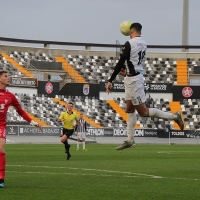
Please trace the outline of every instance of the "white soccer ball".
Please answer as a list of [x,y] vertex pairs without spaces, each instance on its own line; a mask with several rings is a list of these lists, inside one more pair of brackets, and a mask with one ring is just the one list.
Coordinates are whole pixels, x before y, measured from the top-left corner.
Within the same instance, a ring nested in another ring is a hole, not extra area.
[[129,36],[130,27],[132,23],[133,22],[127,21],[123,21],[120,25],[120,31],[123,35],[128,36]]

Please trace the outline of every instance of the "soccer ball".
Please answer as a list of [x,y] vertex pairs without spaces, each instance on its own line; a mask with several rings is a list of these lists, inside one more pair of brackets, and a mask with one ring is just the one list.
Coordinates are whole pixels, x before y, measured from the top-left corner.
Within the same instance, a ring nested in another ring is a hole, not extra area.
[[133,22],[127,21],[123,21],[120,25],[120,31],[123,35],[128,36],[129,36],[130,27],[132,23]]

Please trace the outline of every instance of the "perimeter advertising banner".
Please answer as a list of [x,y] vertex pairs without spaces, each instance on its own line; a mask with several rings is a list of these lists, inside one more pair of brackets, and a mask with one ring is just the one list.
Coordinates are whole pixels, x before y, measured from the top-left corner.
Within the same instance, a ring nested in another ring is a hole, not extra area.
[[99,98],[99,84],[80,83],[66,83],[63,88],[59,91],[59,95],[76,96],[88,96],[92,97]]
[[[171,83],[145,83],[144,85],[146,90],[151,93],[172,93],[173,84]],[[112,87],[111,91],[114,92],[123,92],[125,91],[125,87],[123,82],[114,82],[112,83]],[[101,82],[100,85],[100,89],[98,90],[102,91],[106,91],[105,86],[106,88],[107,82]]]
[[173,86],[173,101],[179,101],[181,99],[200,99],[200,86]]
[[[61,128],[59,127],[43,127],[40,131],[37,127],[31,126],[16,126],[8,125],[6,128],[6,134],[8,135],[23,136],[56,136],[60,137]],[[86,136],[91,137],[89,136],[102,137],[127,137],[127,130],[122,128],[123,129],[117,128],[116,129],[110,128],[88,128],[87,131]],[[169,132],[165,132],[167,131],[163,129],[135,129],[134,137],[152,137],[165,138],[169,138]],[[194,130],[170,130],[170,137],[173,138],[193,138],[194,136],[193,137]]]
[[55,97],[55,95],[59,95],[59,82],[45,81],[38,81],[38,94],[43,94],[47,96],[48,97]]

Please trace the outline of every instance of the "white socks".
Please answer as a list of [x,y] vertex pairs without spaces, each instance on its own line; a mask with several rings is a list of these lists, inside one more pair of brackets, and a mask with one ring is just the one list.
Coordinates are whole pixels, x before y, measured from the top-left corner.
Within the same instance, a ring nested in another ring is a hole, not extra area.
[[77,140],[77,149],[79,149],[79,142]]
[[82,144],[83,145],[83,149],[85,149],[85,141],[83,141]]
[[128,113],[128,120],[127,131],[128,137],[127,141],[135,140],[134,139],[134,133],[136,122],[137,122],[136,113],[135,112],[133,113]]
[[[85,148],[85,141],[82,142],[83,148],[84,150]],[[79,149],[79,144],[81,143],[77,141],[77,149]]]
[[174,119],[175,116],[171,113],[162,111],[156,108],[149,108],[149,117],[159,118],[166,119]]

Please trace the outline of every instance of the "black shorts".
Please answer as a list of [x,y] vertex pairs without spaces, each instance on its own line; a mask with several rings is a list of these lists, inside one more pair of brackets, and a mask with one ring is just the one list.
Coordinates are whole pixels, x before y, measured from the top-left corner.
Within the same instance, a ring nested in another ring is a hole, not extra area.
[[68,139],[74,132],[74,129],[67,129],[63,128],[63,135],[66,135]]

